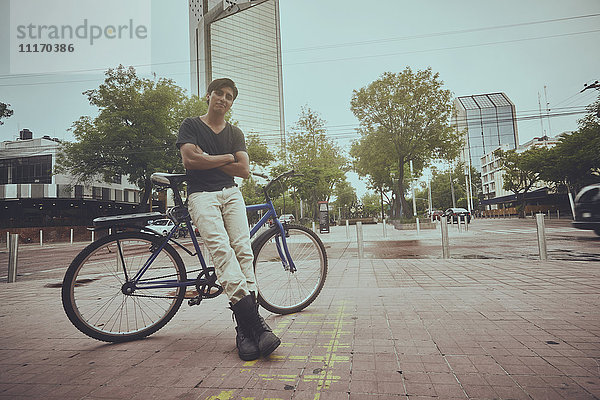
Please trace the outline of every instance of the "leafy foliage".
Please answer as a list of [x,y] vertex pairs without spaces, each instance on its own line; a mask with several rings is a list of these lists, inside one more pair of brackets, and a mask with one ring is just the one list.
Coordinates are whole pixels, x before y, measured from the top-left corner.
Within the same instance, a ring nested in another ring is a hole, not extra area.
[[597,101],[588,107],[588,114],[579,121],[579,130],[570,134],[563,134],[555,147],[550,150],[545,168],[539,171],[544,180],[555,183],[559,187],[563,186],[572,187],[576,191],[588,184],[600,181],[600,97]]
[[357,196],[356,191],[345,178],[337,183],[334,190],[334,194],[336,199],[331,205],[332,209],[336,210],[336,216],[339,210],[342,218],[349,218],[350,207],[357,202]]
[[0,125],[3,125],[3,121],[2,123],[1,119],[6,118],[7,118],[13,115],[14,111],[13,110],[8,108],[9,106],[10,108],[10,104],[5,104],[7,103],[0,102],[0,121]]
[[381,198],[379,194],[373,193],[365,193],[361,198],[361,202],[363,206],[363,217],[377,217],[381,216]]
[[118,175],[128,175],[131,182],[136,184],[144,193],[141,203],[147,202],[151,189],[150,175],[155,171],[174,172],[183,172],[183,167],[180,161],[179,152],[175,144],[178,129],[184,117],[203,114],[208,106],[197,97],[187,98],[183,90],[168,79],[151,80],[139,78],[134,69],[120,66],[106,72],[105,81],[98,88],[84,92],[91,105],[99,108],[98,116],[94,118],[85,116],[74,122],[71,129],[76,139],[75,142],[63,144],[61,153],[57,161],[57,171],[69,171],[75,178],[76,182],[86,182],[100,177],[107,181]]
[[[432,169],[432,178],[430,183],[432,203],[432,208],[437,209],[442,211],[454,206],[452,199],[452,191],[454,191],[454,195],[456,207],[468,208],[467,199],[467,179],[465,175],[465,167],[463,163],[458,163],[451,169],[446,170]],[[481,196],[481,176],[475,168],[471,167],[471,192],[473,196],[473,202],[474,208],[477,208],[478,200]],[[428,199],[428,191],[425,187],[417,192],[417,197]],[[428,205],[426,202],[417,202],[418,213],[424,212]]]
[[430,160],[443,158],[450,159],[454,158],[460,145],[457,136],[448,124],[451,108],[451,92],[442,88],[443,83],[438,74],[429,69],[413,72],[408,66],[403,72],[395,74],[390,72],[384,73],[379,79],[352,93],[351,110],[360,121],[362,137],[352,145],[351,155],[354,159],[354,168],[361,176],[369,176],[370,185],[375,189],[393,190],[392,207],[392,217],[409,216],[411,212],[405,199],[406,183],[406,166],[411,159],[417,175]]
[[290,163],[295,170],[303,176],[290,180],[290,186],[294,187],[295,194],[301,198],[307,200],[313,209],[313,216],[316,220],[318,214],[318,201],[329,201],[333,189],[337,183],[345,179],[345,173],[348,169],[346,159],[342,154],[341,149],[331,140],[326,136],[325,123],[318,113],[307,107],[303,107],[298,120],[291,130],[288,142],[288,155]]
[[495,156],[500,160],[504,174],[503,179],[504,181],[503,186],[504,190],[510,191],[516,194],[519,205],[518,208],[520,217],[524,217],[525,207],[525,196],[536,183],[542,181],[542,176],[541,171],[547,168],[550,150],[545,147],[534,147],[520,153],[515,150],[509,150],[505,151],[500,149],[494,152]]
[[245,139],[247,150],[251,164],[256,165],[262,167],[266,167],[274,161],[275,161],[275,155],[269,151],[267,144],[262,140],[261,140],[259,135],[255,134],[248,134]]

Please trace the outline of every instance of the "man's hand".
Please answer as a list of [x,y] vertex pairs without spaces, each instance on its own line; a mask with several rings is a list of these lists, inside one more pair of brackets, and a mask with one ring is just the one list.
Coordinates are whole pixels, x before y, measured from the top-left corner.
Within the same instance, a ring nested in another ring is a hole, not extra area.
[[231,176],[236,177],[240,177],[246,179],[250,176],[249,159],[248,154],[244,151],[239,151],[234,154],[232,154],[233,158],[233,162],[229,163],[226,165],[219,167],[219,169]]

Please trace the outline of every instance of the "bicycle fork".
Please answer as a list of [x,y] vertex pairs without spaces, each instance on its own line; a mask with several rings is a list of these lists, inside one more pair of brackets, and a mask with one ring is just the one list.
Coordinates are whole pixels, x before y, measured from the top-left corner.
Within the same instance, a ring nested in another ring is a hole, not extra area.
[[276,247],[280,257],[284,270],[293,273],[295,273],[297,270],[288,249],[287,242],[285,239],[285,229],[282,227],[280,230],[284,233],[282,234],[276,235],[275,240]]

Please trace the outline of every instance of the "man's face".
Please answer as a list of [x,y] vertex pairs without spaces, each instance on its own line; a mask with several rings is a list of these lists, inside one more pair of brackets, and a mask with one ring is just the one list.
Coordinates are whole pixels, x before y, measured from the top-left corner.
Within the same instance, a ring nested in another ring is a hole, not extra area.
[[215,90],[210,93],[206,97],[209,103],[209,108],[220,113],[225,114],[230,109],[232,105],[234,100],[234,96],[233,89],[229,87],[225,86]]

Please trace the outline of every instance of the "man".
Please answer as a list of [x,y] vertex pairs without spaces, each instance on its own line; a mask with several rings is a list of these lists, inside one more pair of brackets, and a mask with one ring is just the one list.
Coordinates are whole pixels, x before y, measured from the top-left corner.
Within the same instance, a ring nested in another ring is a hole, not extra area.
[[237,324],[236,344],[240,358],[247,361],[257,359],[260,355],[267,356],[279,346],[280,340],[270,329],[258,312],[256,279],[253,270],[253,257],[244,201],[241,193],[234,181],[234,177],[248,178],[249,174],[249,160],[242,131],[225,120],[225,115],[230,109],[238,93],[235,83],[226,77],[210,82],[207,91],[208,112],[202,116],[185,119],[180,128],[177,142],[187,174],[188,190],[188,206],[190,214],[213,259],[217,277],[229,299]]

